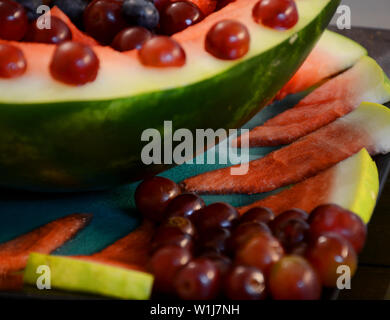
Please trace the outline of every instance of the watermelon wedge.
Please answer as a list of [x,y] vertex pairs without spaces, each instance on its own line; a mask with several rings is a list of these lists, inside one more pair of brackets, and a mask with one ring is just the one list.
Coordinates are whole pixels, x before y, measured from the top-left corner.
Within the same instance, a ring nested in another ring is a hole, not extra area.
[[28,257],[31,252],[50,253],[62,245],[71,238],[88,223],[92,216],[89,214],[72,214],[51,222],[28,233],[17,238],[2,244],[0,244],[0,274],[4,274],[23,269],[25,267]]
[[271,191],[280,187],[296,183],[314,175],[332,166],[356,153],[364,147],[372,155],[390,152],[390,111],[387,107],[377,104],[364,102],[357,109],[345,116],[281,149],[274,151],[259,159],[249,162],[249,169],[246,175],[230,175],[230,167],[224,168],[205,173],[186,179],[181,183],[184,189],[191,192],[220,194],[239,193],[253,194]]
[[367,54],[366,49],[356,42],[350,39],[332,31],[326,30],[316,45],[303,64],[289,81],[284,85],[275,98],[276,100],[280,100],[289,94],[291,94],[303,91],[319,83],[323,80],[335,75],[353,66],[359,59]]
[[[301,101],[297,106],[284,112],[269,120],[262,125],[255,128],[248,133],[251,147],[264,146],[273,146],[277,145],[288,144],[350,112],[357,107],[364,101],[383,104],[390,100],[390,83],[380,66],[371,58],[367,57],[363,57],[356,65],[347,71],[330,80],[314,91]],[[239,137],[236,142],[240,147],[242,137]]]
[[365,223],[368,223],[375,206],[379,188],[379,180],[378,173],[375,162],[371,158],[366,149],[362,149],[360,152],[330,168],[287,189],[246,206],[239,208],[241,214],[252,208],[260,206],[267,207],[273,210],[276,215],[292,208],[298,208],[310,212],[319,205],[330,203],[337,204],[356,213],[362,218]]

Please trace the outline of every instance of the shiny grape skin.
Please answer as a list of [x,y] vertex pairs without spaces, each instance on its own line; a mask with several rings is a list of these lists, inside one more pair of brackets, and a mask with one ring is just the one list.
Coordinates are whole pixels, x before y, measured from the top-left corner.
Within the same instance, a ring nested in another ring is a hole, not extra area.
[[284,251],[280,243],[272,236],[268,234],[264,233],[260,233],[260,234],[252,238],[245,244],[244,244],[236,254],[235,258],[235,262],[238,264],[251,266],[255,267],[259,269],[267,276],[269,271],[273,264],[280,260],[284,256]]
[[58,45],[55,50],[50,65],[50,71],[53,78],[66,84],[76,86],[83,85],[89,82],[93,82],[97,77],[100,65],[100,61],[92,48],[86,45],[77,42],[67,41]]
[[310,264],[310,263],[300,256],[291,255],[284,257],[272,266],[269,276],[268,282],[270,291],[273,299],[278,300],[320,300],[322,288],[320,279],[314,269]]
[[14,78],[22,76],[26,71],[27,67],[27,63],[26,59],[22,50],[15,46],[7,44],[0,44],[0,78]]
[[296,25],[299,19],[298,15],[298,11],[294,0],[260,0],[254,5],[252,13],[253,19],[258,23],[273,29],[280,30],[285,30],[290,29]]
[[354,274],[357,267],[357,256],[355,251],[350,243],[339,235],[335,233],[326,233],[311,241],[306,251],[305,256],[314,268],[321,279],[323,285],[327,287],[336,287],[338,278],[340,277],[340,273],[336,273],[339,266],[347,266],[349,269],[351,278]]
[[267,225],[261,222],[247,222],[241,223],[235,227],[229,240],[228,239],[228,244],[229,250],[233,255],[240,250],[240,248],[248,242],[252,238],[256,236],[261,233],[266,233],[271,235],[271,231]]
[[245,212],[240,218],[240,223],[249,222],[259,222],[268,223],[275,218],[275,216],[271,209],[260,207],[255,207]]
[[237,265],[231,269],[224,279],[224,292],[227,298],[233,300],[262,300],[266,298],[267,294],[265,279],[263,273],[259,269],[252,267]]
[[138,56],[140,61],[144,66],[158,68],[164,68],[181,67],[185,65],[186,61],[186,55],[184,50],[179,43],[172,38],[165,36],[156,36],[146,41],[138,52]]
[[325,204],[327,205],[322,205],[313,210],[309,218],[310,228],[311,235],[315,237],[325,232],[334,232],[342,236],[352,244],[356,252],[360,253],[365,243],[367,231],[367,227],[358,215],[335,204]]
[[184,267],[180,269],[175,278],[174,283],[177,295],[184,300],[211,300],[216,298],[219,294],[221,283],[221,276],[219,270],[213,261],[203,258],[197,258],[189,263]]
[[244,24],[234,20],[221,20],[211,27],[206,36],[205,43],[205,50],[216,58],[224,60],[236,60],[241,58],[246,55],[249,50],[250,42],[250,35],[248,30]]
[[28,27],[28,20],[26,12],[22,5],[14,1],[10,0],[0,0],[0,39],[8,40],[13,41],[18,41],[22,39],[25,35],[27,31]]
[[205,204],[202,198],[195,194],[191,193],[184,193],[179,195],[172,200],[168,205],[166,209],[166,214],[170,217],[180,216],[181,217],[191,217],[193,213],[205,207]]
[[192,257],[191,253],[187,250],[176,246],[166,246],[155,252],[152,256],[149,262],[149,268],[150,272],[154,275],[154,288],[152,288],[158,292],[165,293],[173,293],[174,291],[173,282],[176,275],[179,270],[184,266],[191,261]]
[[135,201],[137,208],[146,218],[156,222],[160,222],[166,218],[165,209],[169,202],[178,195],[180,194],[180,189],[178,185],[174,182],[166,178],[157,176],[144,180],[137,188],[135,194]]
[[199,233],[206,232],[208,230],[222,228],[232,228],[238,221],[239,215],[236,209],[230,205],[226,203],[221,202],[217,202],[211,204],[200,210],[198,210],[194,216],[194,221],[199,232]]

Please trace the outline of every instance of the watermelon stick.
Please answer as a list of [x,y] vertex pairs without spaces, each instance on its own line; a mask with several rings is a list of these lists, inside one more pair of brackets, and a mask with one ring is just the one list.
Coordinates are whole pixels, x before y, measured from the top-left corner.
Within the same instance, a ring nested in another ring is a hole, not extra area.
[[[380,66],[371,58],[367,57],[363,57],[354,67],[327,82],[307,96],[297,106],[282,113],[269,120],[262,125],[255,128],[249,132],[249,142],[251,147],[284,145],[292,142],[352,111],[364,101],[379,103],[387,103],[390,99],[390,83]],[[233,145],[241,146],[241,136],[235,141],[233,141]]]
[[0,275],[20,270],[22,270],[26,265],[28,257],[31,252],[49,253],[60,247],[67,241],[74,237],[90,220],[93,215],[87,214],[72,214],[51,222],[32,231],[0,245]]
[[372,155],[390,152],[390,111],[387,107],[377,104],[364,102],[357,109],[345,116],[281,149],[274,151],[259,159],[249,162],[249,169],[246,175],[230,175],[231,167],[224,168],[208,172],[186,179],[182,183],[184,190],[192,192],[221,194],[240,193],[252,194],[271,191],[287,185],[294,184],[325,170],[356,153],[364,147]]

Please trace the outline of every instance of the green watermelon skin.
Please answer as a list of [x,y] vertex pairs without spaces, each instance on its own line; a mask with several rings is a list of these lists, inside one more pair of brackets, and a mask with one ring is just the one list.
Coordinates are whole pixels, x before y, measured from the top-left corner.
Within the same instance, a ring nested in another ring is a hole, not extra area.
[[156,128],[162,133],[164,120],[173,120],[173,130],[180,128],[197,129],[239,128],[245,123],[270,101],[301,65],[330,21],[340,1],[329,2],[310,24],[300,30],[296,41],[292,42],[288,39],[278,45],[247,60],[242,61],[226,71],[214,77],[186,86],[122,98],[98,101],[77,101],[34,103],[0,103],[0,187],[38,191],[62,192],[75,191],[99,190],[138,180],[162,172],[172,165],[144,165],[141,160],[141,151],[147,142],[141,142],[141,133],[148,128]]

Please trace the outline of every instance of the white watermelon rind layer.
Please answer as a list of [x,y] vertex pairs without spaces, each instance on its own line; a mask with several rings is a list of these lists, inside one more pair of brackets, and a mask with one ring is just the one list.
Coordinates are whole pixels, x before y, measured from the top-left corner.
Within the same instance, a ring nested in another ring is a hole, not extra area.
[[[335,32],[328,30],[326,30],[321,37],[319,41],[313,51],[318,50],[324,52],[326,52],[329,57],[336,60],[338,65],[339,72],[347,69],[351,67],[362,57],[368,55],[367,50],[363,46],[351,39]],[[329,74],[330,77],[332,74]]]
[[372,150],[368,150],[370,154],[385,154],[390,152],[390,109],[385,106],[375,103],[367,102],[363,102],[357,109],[342,118],[338,119],[337,121],[357,127],[366,132],[372,142]]
[[368,223],[374,210],[379,190],[379,177],[377,168],[375,163],[370,156],[366,149],[362,149],[360,152],[349,158],[341,162],[334,167],[333,180],[330,189],[331,190],[327,202],[337,204],[359,215],[365,223]]
[[360,97],[361,101],[374,102],[380,104],[387,103],[390,99],[390,83],[388,78],[380,66],[373,58],[367,56],[361,58],[354,67],[357,67],[361,66],[361,71],[362,85],[361,83],[362,88],[357,88],[361,90],[358,94],[364,92]]

